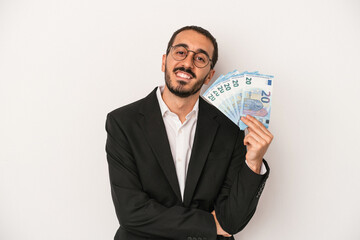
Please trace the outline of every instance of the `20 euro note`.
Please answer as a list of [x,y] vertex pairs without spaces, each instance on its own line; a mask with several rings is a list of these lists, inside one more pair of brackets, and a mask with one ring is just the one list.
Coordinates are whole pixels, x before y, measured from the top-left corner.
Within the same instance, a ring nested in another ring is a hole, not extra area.
[[234,122],[237,122],[239,116],[235,112],[233,107],[231,103],[231,97],[227,92],[229,89],[228,84],[229,86],[230,79],[232,75],[237,74],[238,74],[238,70],[233,70],[235,71],[230,72],[225,75],[221,75],[207,90],[203,95],[208,102],[215,106],[222,112],[231,120]]
[[231,120],[243,130],[247,127],[240,119],[242,116],[251,115],[253,116],[263,123],[265,127],[268,127],[270,121],[271,101],[273,76],[260,74],[257,72],[247,72],[247,71],[240,73],[236,70],[225,75],[220,76],[207,90],[203,95],[205,99],[216,107],[226,115]]
[[[250,115],[254,117],[259,121],[267,128],[269,127],[271,110],[272,96],[273,76],[263,75],[245,75],[245,85],[242,91],[242,99],[240,109],[240,118],[245,116]],[[240,120],[238,125],[242,131],[248,126]]]
[[212,86],[212,87],[207,90],[203,95],[208,102],[215,106],[222,112],[231,120],[233,121],[233,122],[237,120],[237,116],[235,116],[232,109],[231,110],[231,106],[228,102],[226,97],[224,88],[222,84],[222,82],[215,82]]

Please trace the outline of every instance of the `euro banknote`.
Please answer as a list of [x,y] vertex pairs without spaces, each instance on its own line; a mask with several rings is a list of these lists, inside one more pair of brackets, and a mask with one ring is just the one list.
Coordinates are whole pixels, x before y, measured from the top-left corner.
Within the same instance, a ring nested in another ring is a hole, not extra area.
[[203,98],[223,112],[226,116],[243,130],[247,127],[241,120],[242,116],[250,115],[254,117],[262,123],[267,129],[269,126],[271,109],[272,91],[274,76],[270,75],[261,74],[258,72],[251,72],[245,71],[240,73],[237,69],[225,75],[221,75],[205,92],[202,96]]

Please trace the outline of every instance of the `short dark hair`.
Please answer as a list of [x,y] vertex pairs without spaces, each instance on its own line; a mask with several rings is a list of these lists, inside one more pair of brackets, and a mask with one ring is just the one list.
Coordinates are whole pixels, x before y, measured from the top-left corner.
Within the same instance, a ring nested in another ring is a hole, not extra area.
[[203,35],[208,38],[212,42],[214,49],[213,55],[212,56],[211,69],[213,69],[218,59],[218,46],[216,40],[212,35],[210,32],[203,28],[198,26],[186,26],[184,27],[183,27],[174,32],[168,44],[166,52],[166,55],[168,55],[171,47],[177,35],[181,32],[187,30],[193,30]]

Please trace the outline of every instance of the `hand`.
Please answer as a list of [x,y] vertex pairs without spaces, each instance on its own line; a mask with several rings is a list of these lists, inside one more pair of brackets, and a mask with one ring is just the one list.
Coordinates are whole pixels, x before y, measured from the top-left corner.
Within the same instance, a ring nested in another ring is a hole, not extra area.
[[214,218],[216,225],[217,231],[217,235],[221,235],[225,237],[229,237],[233,236],[223,230],[220,225],[216,217],[216,215],[215,210],[210,213],[214,216]]
[[262,160],[270,144],[273,139],[273,135],[266,129],[264,125],[255,118],[249,115],[240,119],[248,126],[249,133],[245,136],[243,144],[247,146],[247,150],[246,159],[249,166],[253,171],[259,174],[262,164]]

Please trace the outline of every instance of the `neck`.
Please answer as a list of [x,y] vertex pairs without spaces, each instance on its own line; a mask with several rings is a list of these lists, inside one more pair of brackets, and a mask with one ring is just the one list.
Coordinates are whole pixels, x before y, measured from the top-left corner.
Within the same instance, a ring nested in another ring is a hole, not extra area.
[[165,84],[165,86],[162,95],[163,100],[168,107],[170,111],[178,115],[179,118],[182,123],[185,121],[185,116],[186,118],[187,114],[191,112],[195,104],[199,97],[200,93],[200,91],[195,94],[188,97],[184,98],[179,97],[170,92],[170,91]]

